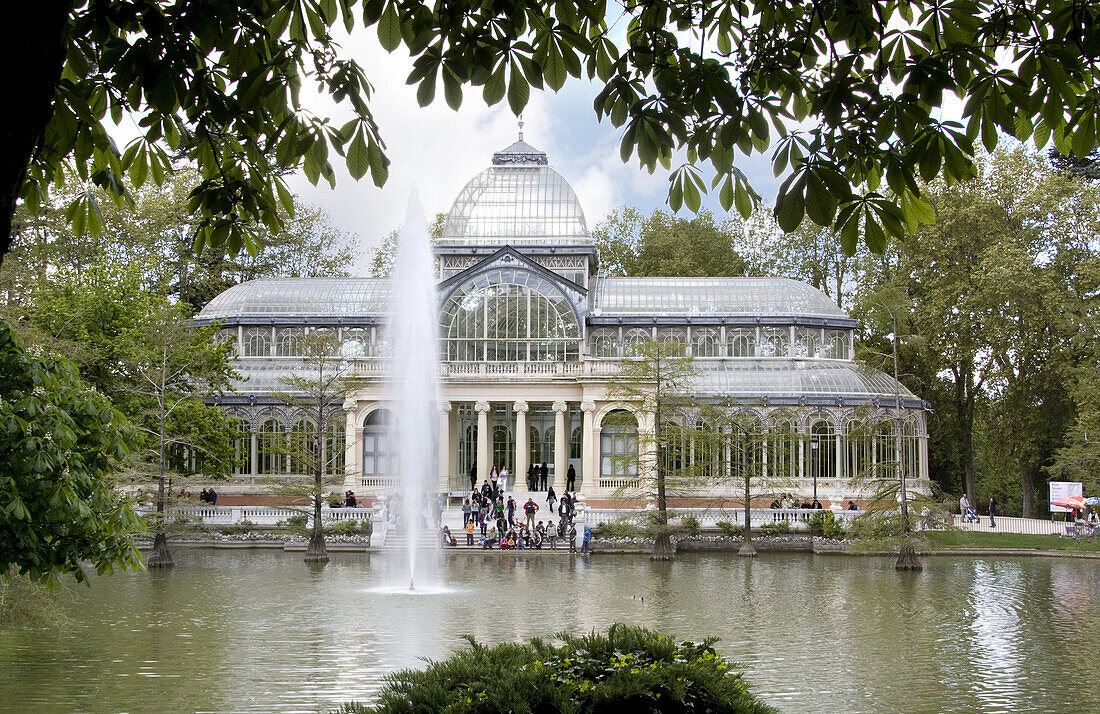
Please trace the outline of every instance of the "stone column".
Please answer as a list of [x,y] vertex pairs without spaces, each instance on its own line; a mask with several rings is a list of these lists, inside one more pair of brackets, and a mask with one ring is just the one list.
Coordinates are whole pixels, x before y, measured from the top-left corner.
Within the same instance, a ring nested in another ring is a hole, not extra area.
[[250,434],[250,475],[253,479],[259,476],[258,451],[258,443],[260,435],[253,431]]
[[526,482],[530,454],[529,437],[529,431],[527,423],[528,403],[523,401],[516,401],[513,405],[516,421],[515,432],[516,436],[515,443],[516,452],[514,462],[515,471],[510,478],[512,491],[520,490],[517,484]]
[[552,406],[555,416],[554,472],[553,481],[553,486],[556,494],[560,495],[565,490],[568,467],[568,431],[566,421],[568,405],[565,401],[556,401]]
[[[459,419],[458,410],[452,403],[452,407],[448,415],[448,462],[452,477],[456,476],[456,471],[458,463],[459,440],[460,436],[458,429]],[[464,469],[461,474],[457,474],[459,477],[458,482],[461,488],[457,490],[467,490],[469,483],[468,477],[469,475],[468,469]]]
[[360,442],[356,437],[357,432],[356,425],[355,400],[345,400],[343,407],[345,412],[345,478],[344,482],[345,490],[358,491],[358,486],[356,476],[359,470],[358,458],[356,446]]
[[582,447],[581,472],[577,477],[578,487],[582,487],[591,492],[598,483],[598,453],[594,453],[594,439],[593,418],[596,404],[592,401],[581,401],[582,419]]
[[491,470],[490,459],[489,423],[488,416],[491,407],[488,401],[479,401],[474,404],[477,415],[477,479],[479,487],[483,481],[487,481]]
[[439,406],[440,412],[438,442],[438,490],[445,495],[451,491],[450,476],[451,472],[450,459],[450,418],[452,407],[450,401],[442,401]]
[[641,482],[655,483],[657,475],[657,445],[654,438],[656,426],[656,413],[649,409],[643,409],[639,415],[639,442],[638,477]]

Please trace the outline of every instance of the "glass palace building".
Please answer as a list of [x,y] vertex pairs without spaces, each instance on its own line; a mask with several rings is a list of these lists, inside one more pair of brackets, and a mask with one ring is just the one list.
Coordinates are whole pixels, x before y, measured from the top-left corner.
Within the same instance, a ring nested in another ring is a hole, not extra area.
[[[901,394],[901,457],[918,490],[928,489],[925,403],[885,374],[853,361],[854,320],[820,291],[801,282],[779,278],[627,278],[602,276],[581,206],[571,186],[548,163],[547,156],[521,140],[493,156],[492,165],[471,179],[452,204],[436,246],[442,397],[439,425],[438,490],[448,492],[467,491],[475,464],[479,484],[493,465],[506,465],[512,474],[525,473],[531,463],[547,463],[556,491],[563,491],[568,465],[575,467],[578,490],[590,498],[608,495],[647,476],[646,460],[631,461],[639,446],[638,432],[651,433],[655,419],[644,403],[624,403],[608,386],[621,361],[641,340],[677,341],[693,356],[692,397],[743,415],[764,437],[753,439],[753,463],[785,481],[783,490],[808,499],[814,485],[825,504],[859,497],[868,474],[888,475],[897,463],[896,389]],[[198,323],[220,322],[225,336],[237,341],[236,369],[245,377],[235,393],[217,400],[250,436],[239,443],[241,478],[252,481],[307,471],[270,445],[287,438],[313,443],[316,423],[273,396],[284,389],[282,378],[304,368],[297,346],[305,333],[322,329],[337,338],[350,365],[351,389],[323,441],[333,473],[361,495],[382,493],[396,483],[398,466],[387,426],[397,419],[386,402],[387,303],[394,291],[386,278],[280,278],[249,281],[227,289],[200,312]],[[718,449],[682,445],[685,460],[706,459],[714,493],[736,495],[735,467],[747,452],[733,441]],[[696,414],[682,413],[681,422],[703,430]]]

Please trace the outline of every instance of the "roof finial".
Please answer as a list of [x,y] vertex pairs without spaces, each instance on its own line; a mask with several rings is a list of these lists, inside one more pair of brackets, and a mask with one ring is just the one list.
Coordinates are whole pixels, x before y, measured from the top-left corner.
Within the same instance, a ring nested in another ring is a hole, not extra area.
[[518,137],[519,141],[523,141],[523,129],[524,123],[522,114],[519,114],[518,125],[519,130]]

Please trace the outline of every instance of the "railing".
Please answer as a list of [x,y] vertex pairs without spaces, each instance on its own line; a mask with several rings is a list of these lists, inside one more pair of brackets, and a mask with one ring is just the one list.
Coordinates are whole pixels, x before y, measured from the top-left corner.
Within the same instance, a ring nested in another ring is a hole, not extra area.
[[[744,508],[715,508],[681,508],[671,509],[674,518],[689,516],[696,518],[702,527],[716,527],[718,522],[725,521],[735,525],[744,525]],[[758,527],[768,524],[806,522],[821,509],[782,509],[752,508],[751,512],[752,526]],[[587,526],[633,518],[652,513],[652,509],[598,509],[590,508],[585,511],[583,518]],[[860,514],[855,511],[830,511],[838,519],[850,519]]]
[[[440,373],[444,377],[484,377],[488,376],[525,377],[537,378],[591,375],[596,376],[612,376],[618,373],[620,368],[617,360],[596,360],[582,359],[577,361],[513,362],[441,362]],[[384,376],[390,373],[388,360],[377,358],[361,358],[351,360],[349,371],[352,375],[365,376]]]
[[[247,521],[255,525],[274,526],[292,517],[303,515],[307,516],[307,525],[312,525],[313,511],[308,507],[296,508],[261,506],[192,506],[168,509],[168,518],[180,517],[199,521],[207,525],[234,525]],[[335,508],[323,507],[322,512],[322,522],[331,522],[347,520],[365,521],[371,520],[374,510],[367,508]],[[138,509],[141,515],[146,516],[156,512],[152,509]]]
[[953,526],[968,531],[997,533],[995,532],[1035,535],[1064,535],[1066,531],[1066,525],[1072,525],[1072,523],[1039,519],[994,516],[995,528],[991,528],[988,515],[979,515],[977,521],[967,523],[957,513],[953,517]]

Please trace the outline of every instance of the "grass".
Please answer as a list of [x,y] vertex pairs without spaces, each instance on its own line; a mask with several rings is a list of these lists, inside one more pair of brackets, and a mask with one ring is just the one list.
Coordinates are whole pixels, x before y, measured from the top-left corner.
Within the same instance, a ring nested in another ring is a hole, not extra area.
[[934,550],[945,550],[969,548],[1010,549],[1033,549],[1084,552],[1100,552],[1100,538],[1075,539],[1053,535],[1035,535],[983,532],[952,531],[924,532]]

